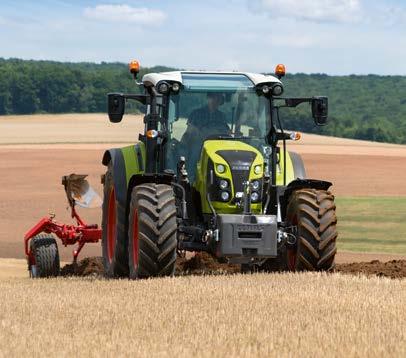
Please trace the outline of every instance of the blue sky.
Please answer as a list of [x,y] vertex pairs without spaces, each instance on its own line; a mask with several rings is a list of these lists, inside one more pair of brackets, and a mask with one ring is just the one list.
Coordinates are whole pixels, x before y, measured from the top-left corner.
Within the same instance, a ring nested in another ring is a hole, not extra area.
[[383,1],[371,0],[209,0],[202,1],[182,0],[137,0],[75,1],[61,0],[49,1],[1,0],[0,5],[0,57],[14,57],[28,59],[46,59],[62,61],[114,61],[127,62],[135,57],[143,66],[164,65],[192,69],[221,69],[266,72],[272,71],[276,63],[285,63],[289,72],[344,74],[406,74],[406,1],[396,0]]

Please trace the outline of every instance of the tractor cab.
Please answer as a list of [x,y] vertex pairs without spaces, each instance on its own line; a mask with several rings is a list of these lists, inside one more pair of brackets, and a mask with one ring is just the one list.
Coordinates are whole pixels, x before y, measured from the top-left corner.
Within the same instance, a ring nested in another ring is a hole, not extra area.
[[[207,141],[219,140],[224,141],[239,141],[255,147],[258,151],[263,151],[263,147],[267,145],[265,138],[269,130],[270,117],[268,100],[257,90],[255,82],[243,73],[216,73],[186,72],[180,74],[182,81],[179,91],[170,94],[168,112],[168,148],[166,158],[168,167],[175,170],[179,156],[184,156],[188,173],[192,183],[197,179],[197,165],[201,155],[203,144]],[[281,84],[278,79],[271,77],[262,79],[270,85]]]

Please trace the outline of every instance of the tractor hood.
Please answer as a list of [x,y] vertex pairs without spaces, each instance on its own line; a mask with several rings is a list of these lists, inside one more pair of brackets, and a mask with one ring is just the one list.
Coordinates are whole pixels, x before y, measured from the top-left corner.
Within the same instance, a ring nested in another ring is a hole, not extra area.
[[201,157],[197,165],[197,170],[196,187],[202,196],[203,212],[210,213],[210,208],[207,201],[207,193],[208,193],[214,207],[218,211],[224,213],[238,213],[242,209],[237,205],[238,197],[242,195],[244,182],[256,180],[259,182],[258,194],[259,194],[257,202],[253,202],[252,207],[252,211],[259,211],[261,207],[263,169],[264,165],[263,156],[256,148],[241,141],[235,140],[206,140],[203,145]]

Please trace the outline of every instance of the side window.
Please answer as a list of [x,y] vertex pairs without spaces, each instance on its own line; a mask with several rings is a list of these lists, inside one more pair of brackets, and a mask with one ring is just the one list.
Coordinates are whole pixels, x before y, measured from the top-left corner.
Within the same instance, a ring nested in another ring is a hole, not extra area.
[[180,97],[170,98],[168,113],[168,120],[169,130],[171,138],[180,141],[187,128],[187,119],[182,117],[180,109],[181,108]]

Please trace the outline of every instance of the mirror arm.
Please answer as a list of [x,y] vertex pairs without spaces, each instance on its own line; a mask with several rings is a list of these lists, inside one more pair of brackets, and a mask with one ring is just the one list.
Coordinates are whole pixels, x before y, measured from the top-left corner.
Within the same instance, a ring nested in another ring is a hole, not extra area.
[[280,108],[285,107],[297,107],[299,104],[304,103],[311,103],[313,99],[314,98],[273,98],[276,100],[281,100],[285,101],[285,105],[281,105],[277,106]]
[[130,99],[135,100],[145,105],[147,104],[147,95],[143,94],[120,94],[126,99]]

